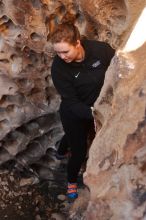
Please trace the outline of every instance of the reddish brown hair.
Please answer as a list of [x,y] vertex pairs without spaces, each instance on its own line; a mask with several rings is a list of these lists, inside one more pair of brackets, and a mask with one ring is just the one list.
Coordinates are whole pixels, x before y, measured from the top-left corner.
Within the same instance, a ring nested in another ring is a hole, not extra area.
[[57,25],[54,31],[51,35],[51,38],[50,39],[52,43],[66,42],[74,45],[75,43],[76,45],[77,40],[80,40],[80,34],[78,29],[75,25],[68,23],[65,23]]

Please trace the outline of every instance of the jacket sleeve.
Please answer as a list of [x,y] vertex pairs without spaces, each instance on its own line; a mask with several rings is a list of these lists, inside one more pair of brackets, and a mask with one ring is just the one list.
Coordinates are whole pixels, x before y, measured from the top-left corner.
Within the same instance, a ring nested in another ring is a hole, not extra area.
[[62,101],[69,110],[73,112],[76,116],[82,119],[93,119],[91,108],[82,102],[80,101],[72,84],[71,79],[70,73],[66,74],[63,73],[63,69],[62,69],[54,63],[52,64],[51,73],[53,82],[55,87],[60,95],[61,95]]

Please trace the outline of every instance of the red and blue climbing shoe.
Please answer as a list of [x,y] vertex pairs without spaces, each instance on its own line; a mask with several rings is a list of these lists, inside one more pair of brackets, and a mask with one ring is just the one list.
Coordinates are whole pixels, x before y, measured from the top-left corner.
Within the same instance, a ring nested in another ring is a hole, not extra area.
[[57,160],[61,160],[66,159],[68,155],[67,154],[67,153],[63,155],[59,154],[58,153],[57,151],[55,155]]
[[77,183],[68,183],[67,191],[67,195],[69,202],[73,202],[78,196],[77,189]]
[[56,154],[55,155],[57,160],[59,160],[68,159],[71,155],[70,151],[69,151],[62,155],[63,154],[59,154],[56,150]]

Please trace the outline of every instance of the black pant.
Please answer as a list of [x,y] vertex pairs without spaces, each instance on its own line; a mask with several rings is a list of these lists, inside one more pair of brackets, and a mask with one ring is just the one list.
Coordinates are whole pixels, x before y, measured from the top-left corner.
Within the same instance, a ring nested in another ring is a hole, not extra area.
[[63,155],[63,150],[65,153],[65,145],[70,148],[71,152],[71,156],[69,160],[67,169],[68,181],[69,182],[74,183],[72,182],[77,182],[78,173],[79,173],[81,166],[84,161],[86,157],[87,151],[87,139],[90,128],[95,125],[92,124],[94,124],[92,120],[82,119],[81,119],[76,116],[70,111],[62,104],[61,103],[60,110],[60,115],[65,134],[65,135],[62,140],[58,152]]

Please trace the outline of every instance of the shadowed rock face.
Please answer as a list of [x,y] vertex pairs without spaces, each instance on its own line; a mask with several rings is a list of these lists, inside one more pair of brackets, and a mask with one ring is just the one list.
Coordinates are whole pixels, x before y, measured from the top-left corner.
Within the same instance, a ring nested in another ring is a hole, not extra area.
[[58,1],[50,0],[31,0],[27,1],[13,0],[0,0],[0,166],[10,161],[15,161],[17,167],[30,165],[35,163],[48,152],[49,148],[54,148],[55,143],[59,140],[63,132],[58,114],[58,110],[60,99],[53,86],[50,75],[50,66],[54,55],[49,41],[49,37],[56,24],[64,22],[74,22],[78,27],[81,33],[91,39],[99,39],[110,43],[117,51],[107,72],[105,82],[99,98],[95,104],[95,117],[97,122],[100,126],[92,145],[89,154],[89,158],[84,179],[90,190],[90,201],[87,195],[88,202],[82,199],[82,195],[72,209],[71,214],[72,219],[103,219],[122,220],[145,219],[145,204],[145,192],[146,188],[145,183],[145,173],[146,161],[145,156],[146,132],[146,75],[145,56],[146,46],[144,43],[134,50],[127,51],[126,44],[146,4],[144,0],[140,1],[124,0],[81,0],[77,1],[69,0],[62,0]]

